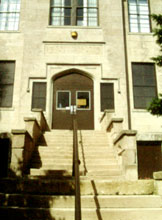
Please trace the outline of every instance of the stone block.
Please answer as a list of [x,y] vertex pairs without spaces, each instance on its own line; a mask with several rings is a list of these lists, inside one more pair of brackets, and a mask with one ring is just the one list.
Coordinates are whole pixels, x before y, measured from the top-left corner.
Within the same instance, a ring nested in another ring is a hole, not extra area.
[[153,174],[153,178],[156,180],[161,180],[162,182],[162,171],[158,171],[160,172],[154,172]]
[[26,129],[29,133],[33,139],[33,140],[35,144],[37,143],[39,139],[42,134],[41,128],[40,127],[36,119],[37,118],[31,117],[25,117],[24,119],[25,123],[25,127]]

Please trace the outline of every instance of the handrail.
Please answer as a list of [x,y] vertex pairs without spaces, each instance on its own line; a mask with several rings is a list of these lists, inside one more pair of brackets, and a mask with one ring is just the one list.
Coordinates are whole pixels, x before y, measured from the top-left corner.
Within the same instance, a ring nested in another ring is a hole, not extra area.
[[78,148],[78,135],[77,122],[76,115],[73,115],[73,175],[75,178],[75,220],[81,220],[81,205],[80,188],[80,176],[79,167],[80,161],[79,163]]

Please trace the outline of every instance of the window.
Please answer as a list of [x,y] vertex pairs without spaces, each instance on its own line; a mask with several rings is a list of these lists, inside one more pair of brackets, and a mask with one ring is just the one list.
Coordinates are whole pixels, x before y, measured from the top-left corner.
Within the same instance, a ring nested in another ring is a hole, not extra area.
[[148,0],[128,0],[129,14],[129,20],[130,32],[142,32],[149,33],[150,31],[150,22],[149,11]]
[[77,91],[76,94],[76,101],[77,109],[80,110],[89,110],[91,109],[90,96],[90,91]]
[[55,26],[68,25],[88,26],[97,26],[98,24],[98,0],[51,0],[50,24]]
[[44,82],[34,82],[33,85],[32,103],[32,109],[37,108],[42,109],[44,112],[46,108],[46,83]]
[[0,107],[12,107],[13,93],[14,80],[15,68],[15,62],[9,61],[0,61]]
[[56,103],[57,101],[56,107],[57,105],[57,110],[66,109],[68,107],[70,107],[71,103],[71,92],[69,91],[57,91],[57,96]]
[[20,6],[20,0],[1,0],[0,7],[0,30],[18,30],[19,22]]
[[151,101],[152,99],[153,98],[157,96],[156,80],[155,73],[155,69],[154,64],[148,63],[133,63],[132,66],[133,84],[134,103],[134,107],[137,108],[142,109],[146,109]]
[[100,86],[101,92],[101,111],[103,111],[107,109],[114,109],[114,87],[113,83],[101,83],[101,88]]

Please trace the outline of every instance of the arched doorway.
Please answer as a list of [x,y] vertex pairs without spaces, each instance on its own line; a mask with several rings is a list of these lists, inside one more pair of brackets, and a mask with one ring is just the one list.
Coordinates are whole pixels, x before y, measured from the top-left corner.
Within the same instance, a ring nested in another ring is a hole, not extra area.
[[53,113],[52,128],[55,129],[72,129],[72,117],[70,114],[70,106],[74,105],[77,109],[77,113],[78,127],[80,129],[94,129],[94,112],[93,89],[93,80],[86,76],[75,72],[73,72],[59,77],[54,80],[53,99]]

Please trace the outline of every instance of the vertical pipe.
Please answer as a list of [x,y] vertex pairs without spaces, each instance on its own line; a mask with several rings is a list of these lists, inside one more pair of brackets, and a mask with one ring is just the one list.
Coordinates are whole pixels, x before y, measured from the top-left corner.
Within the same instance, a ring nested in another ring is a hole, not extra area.
[[130,95],[129,80],[128,64],[128,58],[127,45],[126,30],[125,14],[124,7],[124,0],[121,0],[122,8],[122,13],[123,33],[124,48],[125,56],[125,63],[126,79],[126,86],[127,96],[127,100],[128,116],[128,129],[130,129],[131,131],[132,127],[131,116],[130,99]]
[[80,190],[80,181],[79,164],[78,147],[77,129],[77,124],[76,115],[73,115],[73,136],[74,140],[73,138],[74,150],[74,163],[73,161],[74,167],[74,173],[73,171],[75,178],[75,220],[81,220],[81,207]]

